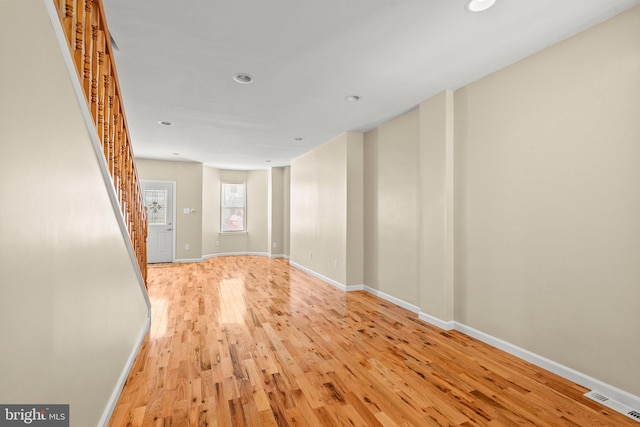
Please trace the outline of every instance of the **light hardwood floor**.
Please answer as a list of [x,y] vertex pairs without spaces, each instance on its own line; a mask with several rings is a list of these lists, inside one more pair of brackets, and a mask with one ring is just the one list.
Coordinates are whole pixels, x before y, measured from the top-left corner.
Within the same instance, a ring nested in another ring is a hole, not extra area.
[[639,424],[582,396],[586,389],[457,332],[440,330],[417,319],[417,315],[364,292],[346,293],[288,265],[287,261],[254,256],[218,257],[199,263],[150,266],[148,286],[152,307],[152,328],[137,358],[109,426],[477,426],[533,425],[538,426],[634,426]]

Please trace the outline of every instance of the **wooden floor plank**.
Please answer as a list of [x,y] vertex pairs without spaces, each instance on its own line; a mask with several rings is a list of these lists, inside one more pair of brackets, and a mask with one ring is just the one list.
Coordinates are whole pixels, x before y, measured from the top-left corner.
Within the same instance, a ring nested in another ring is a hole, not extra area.
[[441,330],[419,320],[415,314],[365,292],[344,292],[290,266],[286,260],[254,256],[218,257],[199,263],[150,266],[148,287],[152,308],[152,326],[131,371],[110,422],[110,427],[171,425],[176,426],[486,426],[633,426],[638,424],[581,396],[586,389],[458,332]]

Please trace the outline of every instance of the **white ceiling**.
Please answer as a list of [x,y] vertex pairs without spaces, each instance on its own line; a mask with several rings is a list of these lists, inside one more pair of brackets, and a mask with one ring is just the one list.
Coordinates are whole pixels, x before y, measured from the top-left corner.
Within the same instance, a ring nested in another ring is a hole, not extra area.
[[[291,160],[346,131],[364,132],[415,107],[420,102],[444,90],[459,88],[638,4],[640,0],[498,0],[491,10],[474,15],[464,11],[465,0],[268,0],[103,0],[110,31],[119,49],[114,53],[135,154],[139,158],[192,161],[223,169],[259,169],[290,164]],[[241,85],[232,79],[237,72],[253,75],[254,83]],[[347,95],[360,95],[360,102],[345,102]],[[173,122],[172,126],[160,126],[159,121]]]

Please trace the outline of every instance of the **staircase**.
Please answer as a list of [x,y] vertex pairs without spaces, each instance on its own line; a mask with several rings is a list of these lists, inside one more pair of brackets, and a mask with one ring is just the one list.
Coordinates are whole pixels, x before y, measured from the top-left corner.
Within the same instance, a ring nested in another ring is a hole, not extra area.
[[54,0],[73,59],[78,77],[101,144],[104,157],[138,263],[141,275],[146,285],[147,275],[146,245],[147,231],[147,213],[144,205],[134,158],[116,70],[113,58],[113,50],[101,0]]

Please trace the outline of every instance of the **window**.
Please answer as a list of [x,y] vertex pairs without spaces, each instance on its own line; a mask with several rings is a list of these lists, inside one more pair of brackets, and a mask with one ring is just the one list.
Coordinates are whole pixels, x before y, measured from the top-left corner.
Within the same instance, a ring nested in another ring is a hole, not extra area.
[[222,183],[221,200],[221,232],[225,232],[246,231],[246,183]]
[[143,199],[148,215],[148,223],[151,225],[166,225],[167,221],[166,203],[167,199],[167,190],[143,190]]

